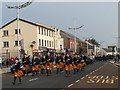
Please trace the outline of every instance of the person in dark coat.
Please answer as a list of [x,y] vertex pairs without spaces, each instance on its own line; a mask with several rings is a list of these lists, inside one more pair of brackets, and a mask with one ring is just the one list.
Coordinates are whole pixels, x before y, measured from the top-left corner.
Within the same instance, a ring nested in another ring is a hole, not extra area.
[[72,58],[68,52],[67,55],[65,57],[65,65],[66,77],[69,76],[70,78],[71,71],[73,67],[72,64]]
[[23,74],[22,69],[21,71],[20,63],[18,58],[15,59],[14,70],[15,70],[14,73],[14,81],[12,83],[14,86],[17,78],[18,77],[19,78],[19,82],[21,85],[21,78]]

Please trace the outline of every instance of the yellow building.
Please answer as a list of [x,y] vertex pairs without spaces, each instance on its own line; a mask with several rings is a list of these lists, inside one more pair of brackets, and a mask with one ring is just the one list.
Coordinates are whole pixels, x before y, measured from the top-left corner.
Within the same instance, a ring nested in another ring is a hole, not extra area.
[[[32,55],[32,50],[37,49],[44,47],[47,47],[49,49],[54,49],[59,50],[64,47],[63,44],[63,38],[61,38],[60,34],[60,30],[59,30],[55,28],[46,26],[38,23],[34,23],[23,19],[19,19],[19,30],[17,30],[17,19],[15,19],[11,21],[5,25],[0,29],[0,51],[1,51],[0,53],[3,53],[10,52],[10,56],[18,57],[17,56],[18,49],[20,51],[22,49],[26,51],[24,52],[28,55]],[[18,46],[18,42],[19,40],[19,44]]]

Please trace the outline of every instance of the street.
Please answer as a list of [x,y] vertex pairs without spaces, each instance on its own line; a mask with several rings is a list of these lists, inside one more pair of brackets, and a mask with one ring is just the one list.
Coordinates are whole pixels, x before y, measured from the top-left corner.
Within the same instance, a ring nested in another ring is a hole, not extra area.
[[96,62],[93,64],[86,66],[85,70],[80,72],[74,75],[72,71],[71,77],[65,77],[65,72],[63,72],[57,75],[56,72],[56,70],[53,71],[51,76],[48,76],[40,74],[37,76],[32,77],[32,76],[23,77],[22,80],[22,84],[20,84],[16,83],[16,85],[12,85],[11,83],[13,80],[13,75],[9,74],[3,74],[2,79],[2,86],[3,90],[5,88],[59,88],[63,89],[68,88],[118,88],[118,67],[113,65],[108,62],[104,61],[100,62]]
[[69,87],[74,88],[118,88],[119,83],[118,82],[118,67],[109,63],[107,63],[105,64],[99,68],[89,74],[84,77],[83,77],[78,81],[80,82],[75,82],[77,83],[72,86]]

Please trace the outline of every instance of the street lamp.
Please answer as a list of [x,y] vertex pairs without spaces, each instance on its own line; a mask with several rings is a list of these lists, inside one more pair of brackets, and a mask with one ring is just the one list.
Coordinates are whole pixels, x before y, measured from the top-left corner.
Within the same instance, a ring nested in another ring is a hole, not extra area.
[[18,1],[17,5],[18,4],[17,6],[8,6],[7,4],[7,8],[10,9],[17,9],[17,36],[18,48],[17,55],[18,53],[18,57],[20,60],[19,47],[19,36],[18,38],[19,34],[19,15],[20,9],[24,8],[30,5],[32,2],[31,0],[29,0],[29,1],[23,4],[21,4],[20,6]]
[[74,30],[74,36],[75,48],[75,53],[76,51],[76,30],[77,30],[83,27],[84,25],[81,26],[76,28],[67,28],[73,30]]

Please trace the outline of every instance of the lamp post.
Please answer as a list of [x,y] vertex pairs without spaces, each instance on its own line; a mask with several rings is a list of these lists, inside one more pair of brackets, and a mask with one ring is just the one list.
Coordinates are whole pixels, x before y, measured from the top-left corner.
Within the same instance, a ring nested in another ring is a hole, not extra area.
[[81,25],[83,26],[73,28],[69,28],[67,29],[74,30],[74,40],[75,46],[74,44],[75,47],[74,48],[76,53],[76,30],[77,30],[83,27],[85,25]]
[[29,1],[23,4],[19,5],[19,1],[17,4],[17,6],[8,6],[7,4],[7,8],[10,9],[17,9],[17,42],[18,44],[17,55],[20,60],[20,58],[19,49],[20,51],[19,46],[19,17],[20,9],[24,8],[30,5],[32,2],[31,0],[29,0]]

